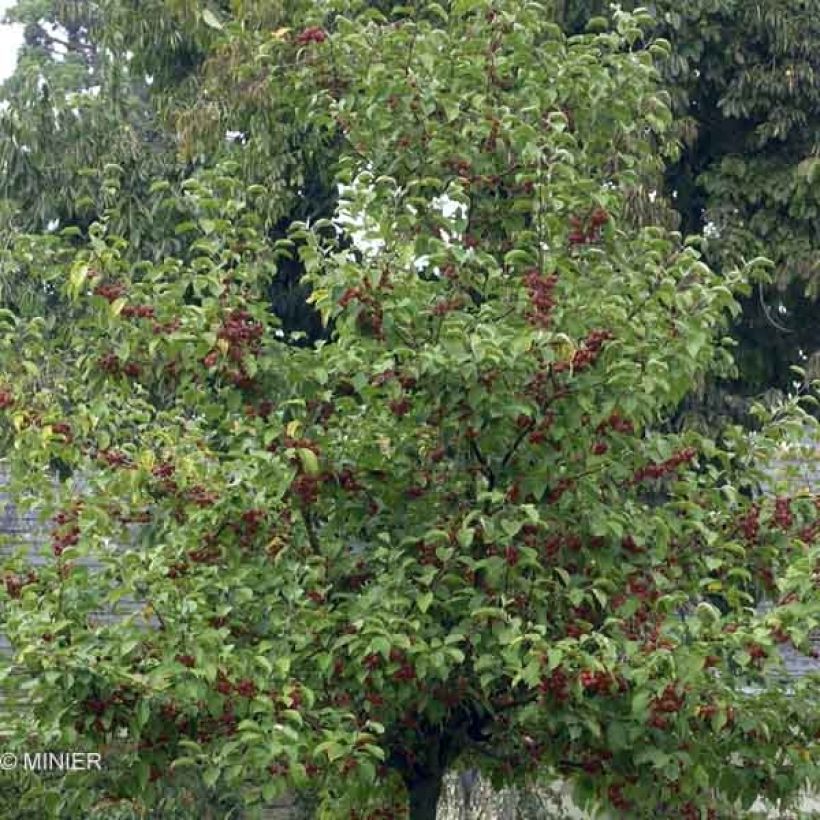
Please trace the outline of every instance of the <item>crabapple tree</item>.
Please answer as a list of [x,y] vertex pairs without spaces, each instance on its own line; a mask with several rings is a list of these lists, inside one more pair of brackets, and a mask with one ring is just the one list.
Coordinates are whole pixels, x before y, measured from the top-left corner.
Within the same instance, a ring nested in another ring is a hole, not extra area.
[[[639,46],[642,18],[619,13],[614,30],[567,39],[537,3],[461,0],[388,23],[346,7],[330,27],[275,33],[270,53],[285,52],[280,71],[306,124],[339,131],[345,147],[336,172],[342,193],[335,220],[293,224],[287,239],[271,242],[259,224],[265,189],[246,185],[231,162],[203,169],[178,187],[159,183],[152,194],[183,215],[184,254],[132,263],[127,242],[100,222],[60,257],[51,237],[25,237],[25,253],[50,248],[48,274],[71,307],[58,343],[40,319],[2,315],[2,440],[14,496],[41,510],[50,532],[43,563],[28,569],[22,557],[6,568],[2,620],[31,699],[7,733],[10,748],[71,748],[105,752],[106,769],[22,783],[18,803],[38,816],[105,816],[112,811],[189,813],[219,804],[250,815],[285,790],[312,790],[325,816],[434,818],[443,775],[454,766],[478,767],[501,785],[560,775],[575,781],[579,801],[625,815],[724,816],[736,802],[788,798],[817,774],[817,683],[806,678],[786,691],[772,684],[780,643],[805,649],[818,617],[818,498],[772,492],[759,469],[782,442],[809,429],[799,401],[765,414],[761,433],[662,434],[661,425],[696,380],[732,367],[723,332],[759,262],[719,279],[680,234],[629,224],[623,202],[631,181],[675,151],[664,136],[671,117],[652,61],[665,45]],[[283,344],[263,294],[288,255],[300,258],[331,339],[308,348]],[[776,604],[764,617],[752,607],[761,594]]]

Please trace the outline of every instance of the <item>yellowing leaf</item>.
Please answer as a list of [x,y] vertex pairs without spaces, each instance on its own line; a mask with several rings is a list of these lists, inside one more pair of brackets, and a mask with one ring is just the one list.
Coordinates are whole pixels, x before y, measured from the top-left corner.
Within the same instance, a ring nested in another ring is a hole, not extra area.
[[278,536],[274,536],[268,543],[266,547],[266,551],[269,556],[273,558],[276,558],[285,546],[284,541]]
[[273,37],[278,40],[283,40],[286,36],[291,30],[290,28],[286,27],[281,27],[271,33]]
[[211,28],[218,30],[222,30],[223,26],[222,24],[213,12],[209,9],[204,9],[202,12],[202,19],[205,24]]
[[559,360],[568,360],[573,356],[577,349],[573,342],[566,334],[561,333],[556,335],[552,344],[556,351],[556,354]]
[[85,263],[74,267],[70,274],[69,280],[71,293],[75,296],[78,295],[82,287],[88,276],[89,268]]

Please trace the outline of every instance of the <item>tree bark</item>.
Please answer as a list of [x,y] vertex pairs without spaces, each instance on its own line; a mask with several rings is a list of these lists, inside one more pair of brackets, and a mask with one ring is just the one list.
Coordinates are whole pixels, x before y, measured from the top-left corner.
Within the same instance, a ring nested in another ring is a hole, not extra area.
[[439,771],[431,773],[427,773],[423,776],[418,776],[406,783],[409,796],[409,813],[410,820],[436,820],[438,802],[442,789],[444,771]]

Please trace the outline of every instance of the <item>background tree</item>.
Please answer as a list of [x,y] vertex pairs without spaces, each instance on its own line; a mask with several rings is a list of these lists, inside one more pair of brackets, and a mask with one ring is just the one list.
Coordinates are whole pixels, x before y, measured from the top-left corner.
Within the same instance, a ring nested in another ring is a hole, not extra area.
[[[743,260],[762,254],[776,262],[772,285],[758,287],[742,302],[744,311],[733,329],[738,342],[739,377],[725,384],[719,394],[749,398],[771,388],[788,391],[795,377],[789,365],[807,366],[815,375],[820,357],[820,327],[817,301],[820,285],[817,224],[818,128],[820,121],[820,88],[817,83],[820,3],[779,0],[762,5],[731,0],[672,2],[660,1],[647,4],[655,20],[653,35],[669,38],[673,52],[663,66],[665,80],[674,98],[683,148],[680,160],[667,169],[665,190],[685,232],[709,236],[707,259],[717,270],[730,270]],[[607,4],[596,0],[567,0],[558,12],[564,27],[581,31],[594,14],[607,14]]]

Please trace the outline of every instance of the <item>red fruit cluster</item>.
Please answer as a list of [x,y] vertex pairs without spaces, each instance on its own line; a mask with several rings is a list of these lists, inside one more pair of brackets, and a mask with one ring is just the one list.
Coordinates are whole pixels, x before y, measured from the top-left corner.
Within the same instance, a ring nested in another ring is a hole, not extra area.
[[217,492],[208,490],[202,485],[196,485],[189,489],[186,495],[189,502],[201,508],[212,506],[218,500],[219,496]]
[[235,687],[236,693],[242,697],[249,699],[251,699],[255,697],[258,691],[254,682],[248,679],[243,679],[238,682]]
[[67,511],[62,511],[54,517],[54,523],[57,525],[51,534],[52,538],[52,549],[54,556],[59,557],[63,553],[65,549],[78,543],[79,539],[80,531],[77,521],[80,505],[76,505]]
[[373,706],[378,707],[383,706],[385,702],[383,697],[378,693],[374,691],[367,691],[364,696],[364,699]]
[[37,581],[37,577],[35,573],[30,570],[25,577],[21,577],[13,573],[6,573],[4,576],[4,582],[7,594],[14,599],[20,599],[24,587]]
[[338,302],[338,305],[343,308],[347,308],[351,302],[360,300],[363,294],[361,289],[357,287],[351,287],[346,290],[340,298]]
[[690,447],[680,451],[665,461],[660,463],[651,463],[637,470],[633,477],[633,482],[638,483],[647,478],[654,479],[659,479],[664,477],[675,470],[683,464],[691,462],[697,454],[695,449]]
[[561,667],[557,667],[548,676],[542,677],[539,686],[540,691],[545,695],[549,696],[560,703],[566,702],[570,696],[569,683],[568,677]]
[[625,434],[630,434],[634,432],[634,426],[631,421],[622,418],[619,413],[614,412],[604,421],[599,424],[595,431],[600,435],[604,434],[609,429]]
[[175,474],[175,467],[171,462],[161,461],[152,468],[151,472],[154,477],[158,479],[169,479]]
[[92,697],[85,700],[83,705],[86,712],[97,716],[102,716],[106,711],[109,705],[107,700]]
[[357,320],[357,324],[361,330],[372,333],[378,340],[384,340],[382,307],[375,303],[371,308],[365,310],[360,313]]
[[70,443],[73,439],[73,434],[71,426],[66,422],[56,422],[51,425],[52,431],[55,434],[61,436],[64,443]]
[[403,397],[400,399],[391,400],[388,405],[391,412],[394,415],[400,418],[407,414],[411,408],[411,404],[407,398]]
[[99,284],[93,291],[94,295],[103,296],[109,303],[113,302],[123,296],[127,291],[126,287],[122,284],[116,283],[110,283],[106,284]]
[[417,386],[417,379],[410,375],[401,373],[393,369],[388,369],[373,376],[370,383],[374,386],[380,387],[396,378],[403,389],[411,390]]
[[[681,806],[681,820],[699,820],[703,817],[701,809],[692,801],[688,801]],[[716,809],[712,807],[707,808],[706,820],[715,820],[717,816]]]
[[606,330],[593,330],[588,335],[582,344],[581,348],[575,352],[572,361],[572,366],[574,370],[579,371],[591,365],[596,361],[605,342],[614,338],[614,334],[610,331]]
[[290,488],[292,493],[297,496],[302,506],[312,506],[318,499],[321,478],[316,476],[312,476],[305,474],[299,474],[293,481]]
[[587,336],[573,355],[570,361],[559,362],[553,365],[553,371],[557,374],[571,369],[576,372],[582,371],[593,365],[597,361],[604,343],[614,338],[614,334],[607,330],[593,330]]
[[265,510],[259,509],[250,509],[243,513],[239,522],[232,524],[231,527],[239,536],[240,545],[246,547],[250,545],[258,534],[262,524],[267,516]]
[[327,33],[320,27],[315,26],[304,29],[296,38],[296,43],[300,45],[305,45],[311,43],[315,43],[319,44],[324,42],[327,38]]
[[820,535],[820,519],[817,519],[811,524],[807,526],[799,532],[798,537],[803,543],[809,545],[814,543]]
[[553,294],[558,281],[557,275],[553,274],[544,275],[536,269],[531,269],[524,275],[524,283],[528,291],[531,307],[526,316],[527,320],[535,326],[543,328],[549,327],[551,320],[551,315],[555,302]]
[[143,305],[125,305],[121,312],[121,316],[125,318],[148,318],[153,319],[155,316],[155,309],[153,306]]
[[411,485],[406,489],[405,493],[406,497],[410,500],[416,500],[420,498],[425,495],[427,491],[427,487],[420,485]]
[[193,668],[195,665],[195,661],[194,657],[188,654],[179,654],[175,656],[175,660],[183,666],[187,668]]
[[383,339],[383,319],[381,307],[373,296],[360,287],[351,287],[346,290],[338,302],[340,307],[345,308],[353,301],[360,301],[364,307],[357,320],[360,329],[371,331],[378,339]]
[[685,701],[685,693],[679,692],[675,684],[670,683],[666,687],[661,695],[653,699],[650,709],[653,716],[668,714],[675,714],[681,710]]
[[[220,554],[218,549],[214,545],[207,544],[197,549],[192,550],[187,553],[190,560],[195,563],[206,564],[212,565],[218,563],[220,559]],[[184,571],[180,573],[178,574],[184,574]]]
[[566,492],[574,487],[575,483],[572,479],[566,478],[561,478],[554,488],[549,492],[546,498],[546,504],[553,504],[558,502]]
[[602,208],[599,207],[594,210],[590,216],[590,225],[594,228],[600,228],[609,221],[609,214]]
[[582,670],[579,676],[579,680],[583,688],[587,691],[593,694],[609,694],[613,687],[613,680],[609,674],[603,671]]
[[[306,449],[311,451],[319,458],[321,455],[321,451],[317,443],[311,439],[306,438],[296,439],[286,435],[283,439],[282,443],[286,449]],[[272,441],[267,448],[268,451],[274,453],[278,452],[280,445],[277,441]],[[291,459],[291,463],[298,468],[301,468],[301,461],[295,454]]]
[[173,702],[169,702],[162,705],[160,712],[164,719],[171,721],[175,720],[178,714],[178,708]]
[[768,656],[768,652],[759,644],[753,643],[748,646],[747,650],[754,664],[761,664]]
[[337,476],[338,482],[342,489],[348,492],[357,492],[362,489],[362,485],[358,482],[352,469],[346,467],[339,472]]
[[532,418],[528,415],[522,413],[517,416],[516,421],[516,427],[520,430],[525,430],[530,428],[534,423]]
[[228,355],[233,361],[240,362],[247,354],[258,355],[264,329],[260,322],[255,321],[247,311],[240,309],[234,309],[223,322],[217,333],[217,338],[228,342]]
[[76,525],[60,532],[54,532],[50,535],[52,539],[51,544],[52,553],[59,558],[65,551],[67,547],[73,547],[80,539],[80,528]]
[[628,589],[630,593],[641,600],[649,600],[653,601],[657,600],[660,595],[659,590],[655,587],[651,578],[642,576],[636,573],[630,576],[628,582]]
[[277,777],[286,775],[290,772],[290,767],[288,763],[284,762],[280,762],[268,765],[268,771],[272,776]]
[[232,694],[234,687],[233,683],[220,671],[218,675],[217,680],[214,685],[215,690],[219,693],[226,696]]
[[176,317],[166,322],[154,322],[152,325],[152,332],[156,335],[160,335],[165,336],[169,335],[177,330],[181,327],[181,320],[177,317]]
[[587,753],[581,765],[586,773],[592,775],[600,775],[604,770],[605,764],[613,758],[613,754],[608,750],[598,750]]
[[541,550],[542,556],[548,560],[553,559],[557,554],[561,548],[562,540],[561,536],[552,536],[543,543]]
[[459,296],[448,299],[444,299],[437,301],[431,309],[431,313],[435,316],[443,316],[462,307],[464,303],[462,298]]
[[10,407],[14,404],[14,399],[12,393],[6,388],[2,388],[0,391],[0,409],[6,409]]
[[428,544],[423,541],[421,541],[416,544],[418,550],[419,556],[418,560],[421,565],[427,565],[434,566],[438,568],[442,568],[442,563],[436,554],[436,549],[435,545]]
[[373,578],[373,573],[368,570],[366,562],[360,559],[355,566],[356,572],[347,577],[347,585],[350,590],[355,591],[361,590],[363,586]]
[[416,672],[413,666],[408,662],[404,662],[392,676],[395,681],[408,681],[416,679]]
[[314,414],[318,423],[324,427],[326,424],[335,413],[335,404],[330,401],[321,401],[314,399],[307,401],[306,408],[310,414]]
[[118,520],[125,524],[134,523],[148,523],[151,519],[151,513],[147,509],[142,511],[136,511],[129,513],[124,513],[117,516]]
[[231,736],[235,734],[238,721],[232,710],[231,703],[226,703],[222,715],[218,718],[205,718],[200,720],[198,724],[198,730],[195,735],[195,738],[199,744],[210,742],[216,736],[224,735]]
[[265,510],[261,509],[251,509],[244,512],[241,517],[242,523],[246,531],[253,532],[255,533],[258,529],[260,525],[265,519],[267,514]]
[[618,784],[613,784],[608,787],[607,794],[610,803],[617,809],[621,811],[627,811],[631,809],[632,803],[623,795],[623,786]]
[[554,413],[548,412],[531,432],[528,437],[528,441],[534,445],[539,445],[545,442],[547,438],[547,434],[554,421]]
[[745,515],[739,519],[739,526],[746,540],[751,543],[756,542],[758,536],[760,525],[760,505],[754,504]]
[[105,449],[97,451],[97,458],[109,466],[115,468],[128,468],[133,466],[131,458],[121,451],[109,449]]
[[512,568],[516,566],[520,559],[520,554],[518,549],[512,545],[506,547],[504,554],[504,559],[507,565]]
[[175,467],[172,463],[163,461],[154,466],[151,471],[153,477],[158,480],[158,490],[163,493],[169,495],[176,495],[179,489],[178,483],[173,478],[175,471]]
[[783,530],[788,530],[794,524],[794,517],[791,511],[791,499],[787,497],[778,497],[775,501],[775,508],[773,520],[776,526]]
[[470,176],[472,172],[472,166],[471,161],[457,158],[450,158],[445,163],[446,166],[450,168],[456,173],[461,176]]
[[603,209],[599,207],[591,213],[586,221],[582,217],[574,216],[570,218],[570,223],[571,231],[568,237],[569,244],[572,246],[591,243],[599,241],[601,237],[601,229],[609,220],[609,214]]
[[645,551],[643,547],[639,546],[632,535],[627,535],[622,539],[621,546],[624,551],[634,555],[641,554]]
[[120,360],[117,355],[112,352],[110,352],[101,357],[98,361],[99,366],[102,371],[109,374],[114,374],[119,373],[121,365]]

